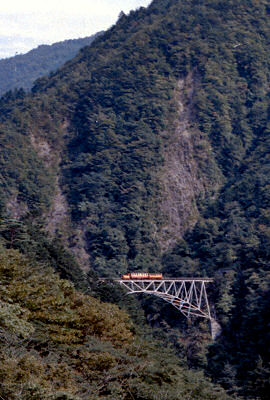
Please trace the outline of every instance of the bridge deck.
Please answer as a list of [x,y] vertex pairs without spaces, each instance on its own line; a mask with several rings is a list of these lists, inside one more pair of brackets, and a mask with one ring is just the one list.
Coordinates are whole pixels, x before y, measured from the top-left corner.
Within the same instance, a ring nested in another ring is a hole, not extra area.
[[161,282],[167,281],[165,282],[179,281],[194,282],[192,281],[202,282],[200,281],[207,282],[212,282],[215,280],[212,278],[201,278],[195,277],[197,278],[189,277],[180,277],[182,278],[176,277],[171,277],[167,278],[165,277],[161,279],[143,278],[139,279],[133,278],[126,279],[120,278],[99,278],[99,280],[103,280],[118,281],[143,281],[151,282],[152,281],[159,282],[163,281]]

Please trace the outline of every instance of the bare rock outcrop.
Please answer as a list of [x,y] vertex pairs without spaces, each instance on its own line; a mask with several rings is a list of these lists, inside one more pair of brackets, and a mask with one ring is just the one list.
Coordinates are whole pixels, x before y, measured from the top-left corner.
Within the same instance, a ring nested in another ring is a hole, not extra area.
[[[85,235],[83,227],[78,225],[74,226],[71,220],[68,203],[62,189],[60,181],[60,170],[59,166],[61,161],[61,148],[53,149],[49,143],[45,139],[31,133],[30,137],[31,143],[33,147],[44,164],[49,169],[53,169],[55,177],[54,190],[54,194],[51,199],[51,205],[45,216],[46,222],[46,231],[53,237],[60,237],[74,255],[80,266],[86,273],[89,269],[89,255],[86,250]],[[68,123],[66,120],[60,128],[65,131],[68,127]]]
[[162,189],[162,196],[160,208],[166,222],[159,233],[159,240],[162,250],[165,251],[174,245],[177,240],[183,236],[185,232],[193,227],[197,220],[199,215],[196,201],[199,196],[204,198],[209,183],[208,178],[201,171],[198,164],[198,159],[204,159],[209,157],[211,151],[210,144],[204,142],[204,146],[199,150],[198,142],[201,140],[201,133],[194,125],[192,116],[193,96],[196,89],[196,80],[191,73],[185,79],[179,80],[175,93],[178,109],[178,113],[168,141],[164,150],[164,164],[160,178],[160,182]]

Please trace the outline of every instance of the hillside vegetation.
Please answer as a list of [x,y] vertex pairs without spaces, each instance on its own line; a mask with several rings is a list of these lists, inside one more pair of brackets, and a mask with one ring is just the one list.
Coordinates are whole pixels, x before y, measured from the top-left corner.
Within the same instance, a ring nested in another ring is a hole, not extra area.
[[[205,324],[195,323],[192,327],[162,304],[141,299],[147,318],[154,327],[163,328],[166,339],[171,340],[190,368],[203,369],[229,392],[250,399],[265,399],[269,398],[270,356],[268,343],[270,270],[268,245],[270,236],[269,201],[269,88],[270,40],[269,19],[270,9],[267,0],[154,0],[150,6],[121,16],[118,23],[55,73],[37,80],[30,95],[19,91],[6,94],[0,101],[0,181],[1,211],[8,227],[3,233],[8,246],[26,253],[28,248],[35,259],[42,261],[40,246],[32,244],[35,236],[31,231],[46,228],[56,206],[57,192],[65,198],[66,216],[54,230],[65,262],[60,270],[58,261],[51,264],[64,278],[73,279],[76,284],[83,279],[62,245],[71,250],[80,263],[86,253],[90,258],[80,266],[90,270],[87,278],[92,289],[92,274],[115,277],[128,270],[161,271],[168,276],[213,276],[215,280],[210,296],[213,314],[222,325],[222,336],[210,345],[204,334]],[[12,228],[12,218],[26,225],[31,247],[23,246],[19,228]],[[119,304],[114,290],[95,290],[95,295]],[[46,264],[58,250],[53,247],[53,240],[46,237]],[[174,214],[185,223],[170,227],[170,216]],[[150,395],[141,395],[132,393],[133,397],[151,399]],[[176,396],[171,388],[168,395]]]
[[170,400],[183,399],[219,399],[230,400],[222,389],[211,384],[200,373],[192,373],[180,367],[178,360],[169,349],[160,352],[157,345],[151,337],[144,338],[134,335],[134,330],[126,312],[119,310],[117,306],[100,301],[75,290],[71,282],[61,279],[51,270],[35,263],[18,252],[1,247],[0,258],[0,328],[1,332],[0,367],[0,395],[3,400],[29,399],[44,400],[117,399],[155,399],[162,398]]

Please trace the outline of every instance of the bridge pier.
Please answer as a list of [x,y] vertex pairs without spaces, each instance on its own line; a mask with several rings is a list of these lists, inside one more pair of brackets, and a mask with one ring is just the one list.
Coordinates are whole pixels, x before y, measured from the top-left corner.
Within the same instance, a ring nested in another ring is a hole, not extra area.
[[216,340],[219,335],[220,337],[222,329],[220,325],[215,319],[211,318],[210,320],[211,328],[211,336],[213,340]]

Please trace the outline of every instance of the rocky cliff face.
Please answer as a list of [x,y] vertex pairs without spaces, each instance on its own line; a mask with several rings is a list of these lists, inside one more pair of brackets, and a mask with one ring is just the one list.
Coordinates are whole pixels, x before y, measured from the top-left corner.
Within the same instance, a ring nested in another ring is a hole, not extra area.
[[[200,131],[195,127],[193,111],[193,97],[200,80],[194,73],[190,73],[183,79],[179,79],[174,94],[177,107],[174,121],[172,126],[166,126],[167,138],[163,146],[163,162],[158,175],[161,202],[159,212],[164,218],[165,223],[159,231],[153,233],[157,238],[163,252],[172,247],[183,236],[186,231],[191,230],[198,218],[199,214],[197,200],[205,197],[206,193],[212,192],[212,197],[217,191],[221,182],[217,181],[214,185],[208,175],[201,170],[200,165],[201,161],[206,162],[212,158],[212,150],[209,143],[202,139]],[[69,142],[59,140],[57,145],[53,146],[46,138],[46,133],[38,128],[35,133],[31,130],[30,137],[31,146],[39,158],[45,169],[52,171],[54,192],[51,197],[49,210],[44,213],[46,220],[46,230],[51,237],[60,237],[75,256],[84,271],[89,270],[89,253],[86,235],[88,225],[83,221],[72,221],[70,208],[61,183],[62,179],[62,159]],[[26,204],[15,202],[13,195],[7,205],[8,213],[16,218],[23,216],[23,211],[27,210]],[[70,124],[67,120],[59,126],[62,138],[69,133]]]
[[[32,134],[31,137],[31,143],[34,149],[47,169],[53,171],[54,175],[54,181],[53,183],[54,191],[51,197],[50,205],[48,210],[44,212],[45,224],[45,230],[52,238],[54,237],[62,240],[66,247],[72,252],[81,268],[85,272],[89,270],[89,255],[86,250],[85,235],[84,227],[82,223],[75,224],[72,221],[69,205],[62,186],[61,183],[62,178],[61,163],[66,144],[63,142],[62,147],[57,145],[55,149],[45,140]],[[64,137],[69,125],[66,120],[65,123],[61,125],[62,134]]]
[[199,166],[202,160],[206,163],[211,161],[213,157],[212,149],[210,143],[202,139],[201,133],[195,125],[193,107],[193,99],[194,93],[199,84],[199,77],[196,78],[194,73],[189,73],[185,79],[180,79],[175,90],[175,97],[177,105],[177,114],[173,126],[168,128],[169,133],[169,138],[164,148],[164,163],[160,177],[162,196],[160,207],[161,212],[164,216],[166,222],[159,235],[160,243],[163,251],[173,246],[187,231],[192,229],[198,219],[199,213],[197,204],[198,198],[201,200],[205,198],[206,193],[211,193],[212,198],[222,183],[218,178],[214,185],[206,171],[204,173]]

